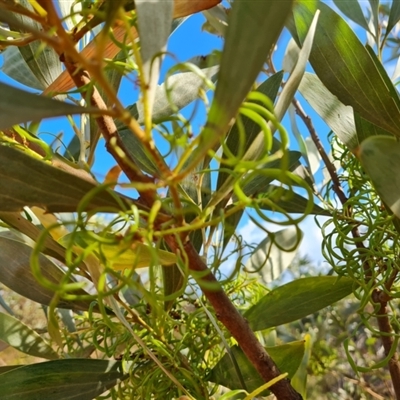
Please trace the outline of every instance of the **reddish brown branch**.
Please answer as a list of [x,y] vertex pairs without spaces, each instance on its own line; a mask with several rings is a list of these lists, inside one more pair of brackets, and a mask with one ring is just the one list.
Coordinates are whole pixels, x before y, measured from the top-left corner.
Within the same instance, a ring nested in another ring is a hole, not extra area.
[[[245,319],[238,311],[220,286],[218,281],[208,268],[190,242],[187,242],[184,246],[184,250],[189,261],[189,267],[207,299],[212,305],[219,320],[229,331],[236,340],[249,360],[259,373],[266,383],[281,374],[277,366],[259,342]],[[289,379],[283,379],[271,387],[271,390],[279,400],[299,400],[303,397],[294,390],[290,383]],[[165,238],[168,245],[175,253],[179,252],[180,250],[174,237],[170,236]]]
[[[381,336],[381,340],[383,345],[386,357],[388,356],[392,350],[394,343],[393,333],[389,319],[388,312],[388,303],[380,299],[381,291],[375,290],[373,294],[373,299],[376,303],[380,304],[380,308],[377,316],[376,316],[380,332],[382,332]],[[388,366],[393,386],[397,400],[400,400],[400,369],[399,356],[396,350],[389,361]]]

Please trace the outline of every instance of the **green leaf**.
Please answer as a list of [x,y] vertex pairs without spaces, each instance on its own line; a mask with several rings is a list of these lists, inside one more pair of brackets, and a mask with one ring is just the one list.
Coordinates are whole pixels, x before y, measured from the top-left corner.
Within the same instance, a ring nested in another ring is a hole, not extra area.
[[[30,260],[32,248],[21,242],[4,237],[0,237],[0,282],[15,292],[29,299],[41,304],[49,305],[54,296],[54,292],[50,291],[39,284],[33,275],[30,265]],[[57,284],[65,277],[65,272],[43,255],[39,255],[39,261],[41,268],[42,275],[48,280]],[[76,310],[87,311],[90,307],[90,301],[69,301],[61,299],[58,304],[58,307]],[[89,294],[81,289],[73,293],[85,295]]]
[[194,163],[203,157],[206,150],[214,147],[225,134],[231,120],[236,115],[241,104],[254,83],[267,57],[278,38],[284,26],[285,21],[291,10],[293,1],[272,0],[268,1],[258,1],[236,0],[233,4],[230,14],[226,38],[222,55],[220,71],[218,77],[218,82],[206,125],[201,134],[199,147],[195,150]]
[[354,118],[355,124],[358,143],[361,143],[368,138],[372,136],[384,135],[385,136],[391,136],[389,132],[375,125],[363,118],[356,112],[354,112]]
[[351,150],[358,146],[358,143],[353,114],[353,110],[350,106],[346,106],[334,95],[326,88],[317,75],[305,72],[299,88],[300,93],[345,145]]
[[392,3],[390,11],[388,23],[386,29],[386,35],[392,30],[395,25],[399,22],[400,18],[400,1],[398,0],[393,0]]
[[[230,131],[226,141],[226,145],[230,152],[236,156],[250,147],[253,142],[260,132],[260,126],[250,118],[243,116],[241,118],[246,135],[245,140],[242,147],[241,145],[238,123],[234,124]],[[271,76],[258,86],[256,91],[269,97],[274,102],[278,93],[283,77],[283,71],[280,71]],[[218,175],[217,187],[217,191],[222,187],[229,175],[229,173],[221,170]]]
[[400,217],[400,177],[399,173],[400,169],[400,145],[399,141],[392,137],[386,136],[372,136],[365,140],[357,151],[357,155],[364,169],[369,176],[376,190],[384,202],[397,217]]
[[123,373],[122,369],[121,362],[91,359],[68,359],[64,360],[58,360],[24,366],[5,373],[1,375],[0,386],[0,392],[3,400],[56,400],[91,400],[117,384],[118,380],[126,379],[127,375]]
[[303,234],[301,230],[293,227],[294,226],[275,232],[270,232],[265,239],[260,242],[252,254],[246,265],[246,270],[252,272],[259,272],[260,275],[265,283],[269,283],[277,279],[290,265],[296,255],[298,246],[302,240]]
[[[19,211],[25,206],[39,206],[51,212],[61,212],[76,211],[84,196],[98,188],[94,184],[62,170],[51,166],[45,162],[32,157],[12,147],[0,145],[0,211]],[[105,189],[93,194],[87,204],[86,210],[98,208],[105,211],[118,209],[127,204],[127,199],[111,190]]]
[[[318,3],[321,11],[310,59],[311,64],[316,73],[326,87],[343,103],[351,106],[364,118],[370,122],[396,135],[400,135],[400,102],[397,94],[393,96],[393,85],[387,86],[388,78],[383,68],[377,68],[374,60],[345,21],[324,3]],[[313,12],[306,1],[301,1],[295,9],[295,19],[299,37],[304,38],[313,16]]]
[[330,305],[352,293],[354,282],[352,279],[343,277],[339,278],[331,276],[319,276],[299,279],[274,289],[265,296],[255,305],[245,312],[244,316],[248,321],[251,328],[256,331],[262,330],[280,325],[300,319]]
[[[270,347],[266,347],[266,350],[277,365],[281,373],[288,373],[289,380],[294,375],[302,360],[304,352],[304,341],[297,341],[278,346]],[[228,354],[225,354],[212,370],[208,379],[211,381],[229,388],[230,389],[243,389],[240,381],[236,373],[236,371]],[[230,349],[238,364],[245,384],[247,392],[251,392],[265,383],[256,370],[238,346],[235,346]]]
[[44,339],[32,329],[15,318],[7,314],[0,313],[0,339],[14,348],[24,353],[37,357],[53,360],[58,359],[58,355]]
[[[278,206],[288,213],[293,213],[304,214],[307,209],[308,203],[308,199],[293,191],[283,188],[278,189],[282,191],[282,195],[278,200],[274,200],[274,204],[270,204],[264,203],[259,204],[259,208],[265,210],[269,210],[279,212]],[[317,215],[330,216],[331,214],[329,211],[322,208],[316,204],[314,204],[310,214]],[[275,185],[268,185],[260,195],[268,197],[270,192],[275,191],[279,188]]]
[[20,83],[29,87],[40,90],[44,90],[44,87],[32,72],[31,70],[23,58],[18,48],[11,46],[5,49],[2,54],[4,61],[1,70],[7,75],[11,78]]
[[358,0],[334,0],[335,4],[342,13],[350,19],[365,29],[365,30],[370,31],[370,29],[364,15],[361,7]]
[[[21,233],[27,236],[35,242],[37,241],[39,237],[42,232],[43,231],[33,224],[33,223],[22,217],[21,213],[17,212],[4,212],[0,211],[0,219],[7,224]],[[65,249],[58,243],[49,235],[47,235],[43,242],[43,248],[42,252],[52,257],[57,259],[62,262],[66,261],[65,260]]]
[[307,394],[307,387],[308,367],[309,361],[311,357],[312,353],[312,343],[311,334],[307,333],[304,339],[304,355],[299,367],[294,375],[291,380],[291,384],[296,391],[306,400]]
[[99,110],[92,108],[86,108],[40,96],[21,90],[0,82],[0,130],[6,129],[18,124],[31,121],[39,121],[44,118],[56,117],[73,114],[93,113]]
[[151,115],[159,77],[162,59],[167,48],[167,41],[171,31],[171,27],[173,16],[174,0],[164,0],[161,2],[150,2],[146,0],[135,0],[136,13],[138,29],[140,34],[140,49],[143,66],[143,78],[148,87],[143,99],[147,99],[149,108],[147,112]]
[[145,244],[138,241],[136,242],[119,241],[115,244],[103,243],[97,241],[87,234],[83,232],[78,232],[73,234],[69,234],[62,237],[61,241],[66,244],[70,241],[72,235],[77,246],[79,246],[84,249],[90,246],[93,250],[106,259],[113,269],[118,270],[147,267],[151,265],[171,265],[176,263],[177,259],[176,254],[157,248]]
[[[62,66],[59,55],[51,46],[42,45],[44,44],[37,40],[18,48],[23,58],[30,69],[42,86],[40,89],[43,89],[51,84],[62,72]],[[11,20],[9,25],[12,30],[23,32],[27,32],[31,30],[41,31],[43,28],[39,23],[26,16],[12,12],[12,16],[15,20],[16,24],[15,27]],[[20,0],[19,4],[28,9],[34,12],[33,8],[28,0]],[[20,29],[19,27],[21,23],[31,29]]]

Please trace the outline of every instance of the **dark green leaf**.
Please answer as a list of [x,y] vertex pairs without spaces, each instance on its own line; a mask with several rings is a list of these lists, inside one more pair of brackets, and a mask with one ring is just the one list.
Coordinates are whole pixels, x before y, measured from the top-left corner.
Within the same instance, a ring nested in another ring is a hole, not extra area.
[[[316,73],[326,87],[344,104],[352,106],[363,118],[396,135],[400,135],[400,102],[398,96],[393,96],[393,85],[387,86],[388,77],[382,78],[387,73],[376,67],[374,60],[345,21],[324,3],[318,5],[321,11],[312,51],[310,57],[310,61]],[[299,37],[304,38],[313,17],[312,7],[305,1],[300,1],[295,10],[295,19]]]
[[389,132],[375,125],[363,118],[356,112],[354,112],[354,118],[356,130],[357,138],[359,144],[369,137],[374,136],[383,135],[387,136],[391,136]]
[[315,74],[305,73],[299,87],[299,91],[306,100],[339,138],[339,139],[351,149],[353,149],[358,146],[358,142],[356,132],[352,108],[350,106],[346,106],[324,86],[320,79]]
[[386,30],[387,35],[388,34],[398,22],[400,19],[400,1],[398,0],[393,0],[392,3],[390,11],[389,18]]
[[355,22],[368,31],[370,30],[358,0],[334,0],[335,5],[337,6],[342,13],[350,19]]
[[[88,194],[96,188],[94,184],[70,174],[60,169],[55,168],[12,147],[0,145],[0,211],[19,211],[25,206],[38,206],[52,212],[61,212],[76,211],[84,196]],[[91,197],[87,205],[86,210],[98,208],[106,211],[110,209],[116,210],[127,204],[125,199],[111,190],[101,190]]]
[[387,136],[372,136],[365,140],[361,145],[357,152],[359,158],[363,167],[370,178],[380,196],[384,202],[396,216],[400,218],[400,142],[395,138]]
[[230,14],[225,43],[222,55],[220,72],[218,76],[218,82],[206,125],[200,136],[201,141],[193,160],[196,160],[204,154],[205,149],[213,148],[225,134],[231,119],[235,117],[242,102],[254,83],[269,53],[276,42],[284,26],[285,21],[291,10],[293,1],[272,0],[268,1],[258,1],[236,0],[233,4]]
[[262,330],[280,325],[300,319],[334,303],[352,293],[354,282],[351,278],[340,278],[328,276],[319,276],[299,279],[274,289],[265,296],[255,305],[245,312],[244,316],[248,321],[251,328],[256,331]]
[[86,108],[40,96],[21,90],[0,82],[0,130],[6,129],[18,124],[31,121],[38,121],[44,118],[48,118],[73,114],[94,113],[96,110],[92,108]]
[[[278,346],[270,347],[266,347],[266,350],[277,365],[281,373],[288,373],[289,380],[294,375],[302,360],[304,352],[304,341],[297,341]],[[237,376],[236,371],[228,354],[225,354],[213,369],[208,379],[211,381],[232,389],[243,389],[240,381]],[[235,358],[238,364],[246,386],[246,390],[250,392],[254,391],[265,383],[256,370],[238,346],[231,347],[232,354]]]
[[91,359],[68,359],[64,360],[58,360],[24,366],[5,373],[1,375],[0,386],[0,391],[2,400],[90,400],[116,385],[118,381],[127,377],[122,370],[121,362]]
[[[0,237],[0,282],[15,292],[40,304],[49,305],[54,296],[54,292],[46,289],[38,283],[32,273],[30,265],[30,258],[32,250],[29,246],[21,242],[3,237]],[[46,257],[39,255],[39,261],[43,276],[48,280],[57,284],[64,278],[65,273]],[[73,301],[60,300],[58,306],[63,308],[86,311],[90,308],[90,301]],[[75,293],[78,294],[87,295],[86,291],[80,290]]]
[[8,344],[18,350],[31,356],[54,360],[59,358],[58,355],[44,339],[32,329],[27,326],[14,317],[0,312],[0,340]]
[[[286,189],[282,189],[282,195],[279,200],[275,201],[276,207],[271,204],[259,204],[260,209],[275,211],[279,212],[278,207],[282,209],[288,213],[295,213],[304,214],[307,208],[308,204],[308,199],[307,199],[295,192]],[[316,204],[314,204],[310,214],[315,215],[319,215],[330,216],[331,214],[329,211],[322,208]],[[278,187],[274,185],[268,185],[265,192],[262,193],[266,194],[270,191],[275,191]]]

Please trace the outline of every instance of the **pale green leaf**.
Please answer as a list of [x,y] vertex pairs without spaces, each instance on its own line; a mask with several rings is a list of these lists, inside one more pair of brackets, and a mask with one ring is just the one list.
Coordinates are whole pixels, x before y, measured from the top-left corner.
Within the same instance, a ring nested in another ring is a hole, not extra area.
[[244,315],[253,331],[262,330],[280,325],[297,320],[322,309],[334,303],[352,293],[354,286],[354,281],[350,278],[327,276],[320,276],[316,277],[302,278],[281,286],[271,291],[256,304],[246,311]]
[[[31,300],[44,305],[49,305],[54,296],[54,292],[50,291],[39,284],[33,275],[30,264],[30,260],[32,248],[21,242],[4,237],[0,237],[0,282],[15,292]],[[41,272],[45,279],[53,283],[58,284],[66,277],[64,271],[43,255],[39,255],[39,263],[41,267]],[[86,311],[90,308],[90,301],[69,301],[61,299],[57,305],[62,308]],[[84,295],[89,294],[81,289],[73,293]]]
[[328,90],[317,76],[317,75],[305,72],[299,88],[300,93],[338,137],[345,144],[351,149],[354,149],[358,144],[354,120],[352,107],[346,106],[334,95]]
[[0,339],[14,348],[24,353],[37,357],[53,360],[58,359],[58,355],[44,339],[32,329],[17,319],[10,315],[6,314],[0,312]]
[[[287,343],[283,345],[265,348],[278,367],[281,373],[288,373],[289,380],[294,375],[302,360],[304,352],[304,341],[298,341]],[[212,370],[208,379],[211,381],[232,389],[244,389],[228,354],[225,354]],[[240,369],[246,388],[247,392],[251,392],[255,390],[265,383],[254,367],[249,361],[243,352],[237,345],[230,349]],[[266,391],[265,395],[269,394]]]
[[386,33],[388,34],[400,20],[400,1],[398,0],[392,0],[392,3],[390,11],[389,18],[386,29]]
[[385,136],[371,136],[362,143],[357,151],[358,156],[364,169],[369,176],[375,188],[382,199],[385,203],[396,216],[400,218],[400,142],[393,137]]
[[12,370],[1,374],[0,389],[2,400],[87,400],[91,400],[117,384],[118,380],[126,379],[127,375],[122,370],[121,362],[117,361],[112,361],[92,359],[68,359],[64,360],[58,360],[24,366]]
[[163,54],[166,50],[167,46],[167,41],[171,31],[171,26],[173,18],[174,0],[168,0],[159,1],[155,0],[135,0],[136,14],[141,46],[140,48],[143,66],[143,77],[148,87],[145,96],[148,102],[148,107],[147,112],[151,115],[158,82]]
[[250,272],[258,272],[265,283],[269,283],[277,279],[290,265],[296,255],[298,246],[302,239],[303,235],[302,231],[294,227],[290,227],[276,232],[270,232],[265,239],[260,242],[252,254],[246,265],[246,270]]

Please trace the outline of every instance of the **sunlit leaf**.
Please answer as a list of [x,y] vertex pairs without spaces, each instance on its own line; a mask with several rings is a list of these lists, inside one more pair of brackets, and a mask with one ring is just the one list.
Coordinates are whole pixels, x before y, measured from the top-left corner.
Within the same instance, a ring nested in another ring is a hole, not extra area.
[[92,108],[86,108],[40,96],[24,91],[0,82],[0,90],[1,94],[0,101],[0,130],[2,130],[24,122],[35,121],[40,121],[41,119],[62,116],[72,114],[94,113],[96,110]]
[[[304,341],[297,341],[278,346],[270,347],[266,347],[266,351],[272,358],[277,365],[281,373],[288,373],[289,379],[294,375],[302,360],[304,352]],[[216,366],[212,369],[210,376],[207,378],[211,381],[232,389],[243,389],[235,369],[229,356],[226,353],[219,361]],[[253,391],[265,383],[256,370],[246,357],[243,352],[237,345],[230,349],[238,365],[248,392]]]
[[256,304],[246,311],[244,315],[249,323],[250,326],[254,331],[261,330],[291,322],[304,317],[324,308],[351,294],[354,286],[354,282],[351,278],[343,277],[339,278],[331,276],[319,276],[317,277],[302,278],[281,286],[271,291]]
[[[147,267],[151,265],[171,265],[177,262],[177,256],[173,253],[163,250],[151,247],[140,242],[130,243],[125,242],[122,240],[117,244],[96,243],[94,239],[84,234],[79,234],[77,233],[73,236],[78,246],[85,248],[90,245],[101,257],[105,257],[113,269],[118,270]],[[64,243],[68,243],[70,239],[70,235],[66,235],[60,240]]]
[[[326,87],[344,104],[352,106],[362,117],[380,127],[396,135],[400,135],[400,101],[397,94],[393,96],[393,85],[387,86],[389,79],[383,68],[379,69],[370,53],[362,44],[356,35],[343,19],[325,4],[321,2],[318,6],[321,12],[310,59],[311,64],[316,73]],[[313,12],[306,1],[300,1],[295,10],[295,19],[298,33],[300,38],[304,37],[313,16]]]
[[143,78],[147,86],[147,90],[143,95],[147,102],[148,107],[147,112],[151,115],[156,92],[157,85],[159,77],[162,59],[167,47],[167,41],[170,33],[174,7],[173,0],[165,0],[161,2],[157,1],[141,0],[135,0],[137,23],[139,31],[141,45],[140,49],[143,66]]
[[91,359],[68,359],[64,360],[58,360],[24,366],[12,370],[1,375],[0,386],[0,392],[3,400],[12,400],[16,399],[23,400],[44,399],[71,400],[91,400],[102,393],[116,385],[118,381],[126,378],[127,376],[122,370],[121,362]]
[[[14,148],[0,145],[0,211],[19,211],[25,206],[38,206],[52,212],[59,212],[76,211],[84,196],[97,188],[94,184],[70,174],[60,169],[53,167]],[[104,210],[120,208],[122,204],[128,204],[120,196],[109,190],[102,190],[91,197],[86,209],[100,208]],[[120,204],[118,199],[122,200]]]
[[260,242],[246,264],[246,270],[259,273],[265,283],[269,283],[277,279],[290,265],[296,255],[298,246],[302,239],[303,233],[294,227],[290,227],[276,232],[270,232],[265,239]]
[[14,317],[0,312],[0,339],[14,348],[24,353],[37,357],[53,360],[58,359],[58,355],[44,339],[32,329]]
[[[39,284],[33,275],[30,264],[30,260],[32,248],[21,242],[4,237],[0,237],[0,282],[15,292],[31,300],[44,305],[49,305],[54,296],[54,292],[50,291]],[[65,277],[65,273],[51,261],[43,255],[39,255],[39,261],[41,268],[42,275],[49,281],[58,284]],[[74,301],[60,300],[58,306],[62,308],[86,311],[90,306],[90,301]],[[84,290],[78,290],[75,294],[88,295]]]
[[299,367],[294,375],[291,380],[291,384],[297,392],[302,395],[305,400],[307,396],[307,382],[309,362],[311,357],[313,346],[311,335],[307,333],[304,338],[304,355]]
[[357,150],[356,153],[359,158],[364,169],[371,179],[374,186],[384,202],[396,216],[400,218],[400,177],[399,173],[400,169],[400,142],[393,137],[385,136],[372,136],[364,141]]
[[354,149],[358,144],[354,120],[352,107],[346,106],[334,95],[329,91],[315,74],[305,73],[299,87],[299,91],[306,100],[339,138],[339,139],[351,149]]

